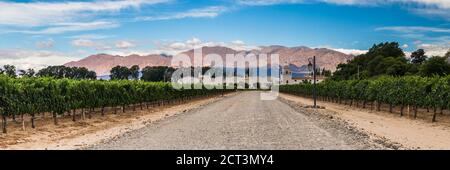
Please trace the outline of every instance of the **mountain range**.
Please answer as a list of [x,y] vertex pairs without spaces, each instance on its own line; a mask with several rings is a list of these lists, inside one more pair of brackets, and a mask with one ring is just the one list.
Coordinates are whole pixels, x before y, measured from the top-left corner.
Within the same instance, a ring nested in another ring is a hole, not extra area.
[[[210,47],[208,46],[202,47],[202,51],[203,57],[212,53],[217,54],[224,59],[227,54],[237,54],[242,53],[246,54],[251,53],[258,54],[262,53],[271,54],[278,54],[280,59],[280,64],[283,65],[293,64],[299,66],[307,65],[309,63],[308,59],[316,55],[316,64],[325,69],[335,71],[338,64],[345,63],[353,58],[355,56],[346,54],[326,48],[311,48],[302,46],[298,47],[291,47],[277,46],[263,46],[256,50],[242,51],[235,50],[227,47],[215,46]],[[160,54],[142,55],[135,55],[123,56],[103,54],[98,54],[96,55],[92,55],[78,61],[74,61],[64,64],[64,66],[73,67],[85,67],[96,72],[99,75],[109,75],[109,70],[117,65],[130,67],[133,65],[138,65],[142,68],[149,66],[170,66],[172,57],[167,55]],[[188,51],[182,52],[187,55],[192,59],[194,55],[194,49]]]

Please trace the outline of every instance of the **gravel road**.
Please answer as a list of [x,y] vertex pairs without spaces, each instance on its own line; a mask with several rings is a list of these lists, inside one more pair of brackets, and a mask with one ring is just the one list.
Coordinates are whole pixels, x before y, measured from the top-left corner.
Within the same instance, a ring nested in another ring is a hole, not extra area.
[[305,149],[309,150],[326,149],[377,149],[383,148],[370,140],[370,137],[363,135],[345,127],[335,127],[341,124],[330,125],[330,122],[320,122],[321,119],[312,118],[310,113],[304,113],[307,111],[296,109],[282,100],[268,101],[259,100],[259,96],[260,92],[250,91],[252,92],[242,92],[205,106],[155,122],[141,129],[127,133],[114,139],[91,147],[86,149],[101,149],[126,150],[143,149],[147,150],[160,149],[248,149],[256,150],[289,149]]

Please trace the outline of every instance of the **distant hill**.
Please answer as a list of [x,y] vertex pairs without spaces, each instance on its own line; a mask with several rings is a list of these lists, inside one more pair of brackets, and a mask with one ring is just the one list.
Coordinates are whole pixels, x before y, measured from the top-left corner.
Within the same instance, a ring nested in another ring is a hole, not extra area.
[[[226,54],[251,53],[260,54],[258,53],[279,54],[281,65],[293,64],[300,67],[308,64],[308,59],[316,55],[318,65],[327,69],[334,71],[339,63],[344,63],[353,58],[353,56],[329,49],[323,48],[317,48],[315,49],[307,47],[302,47],[266,46],[261,47],[259,50],[243,51],[238,51],[227,47],[217,46],[212,47],[203,47],[202,49],[203,57],[212,53],[220,55],[225,60]],[[118,56],[103,54],[96,54],[98,55],[93,55],[78,61],[75,61],[64,64],[65,66],[76,67],[85,67],[96,72],[99,75],[109,75],[110,69],[118,65],[130,67],[133,65],[138,65],[142,68],[149,66],[169,66],[171,62],[172,56],[155,54],[142,56],[140,55]],[[187,55],[192,59],[194,55],[194,49],[182,53]]]
[[280,64],[285,65],[289,64],[293,64],[297,66],[303,66],[309,64],[308,59],[316,55],[316,64],[320,66],[321,68],[325,68],[329,70],[335,71],[338,64],[345,63],[349,60],[353,59],[354,55],[349,55],[336,51],[330,49],[322,48],[315,48],[315,49],[307,47],[294,47],[290,48],[282,46],[269,46],[265,47],[262,47],[261,52],[271,54],[279,54],[280,60]]

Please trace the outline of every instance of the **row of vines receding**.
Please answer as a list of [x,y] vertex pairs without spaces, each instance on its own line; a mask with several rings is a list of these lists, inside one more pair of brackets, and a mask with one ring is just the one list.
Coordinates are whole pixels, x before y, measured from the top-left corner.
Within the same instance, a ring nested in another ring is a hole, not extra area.
[[[382,104],[387,104],[391,113],[395,107],[399,107],[400,116],[404,116],[405,112],[405,108],[412,108],[413,117],[416,118],[419,108],[424,108],[429,112],[433,111],[432,121],[435,122],[438,112],[443,115],[443,110],[450,108],[450,76],[444,77],[427,77],[411,76],[397,77],[383,76],[378,78],[363,80],[347,80],[339,81],[327,80],[317,84],[316,89],[320,100],[332,102],[365,108],[375,109],[379,112]],[[314,85],[306,83],[305,84],[287,85],[280,86],[280,91],[286,93],[307,97],[312,96]]]
[[24,116],[29,116],[32,128],[35,128],[36,115],[50,113],[53,118],[54,124],[58,125],[58,117],[65,114],[71,114],[74,122],[78,117],[85,118],[85,116],[91,117],[90,113],[96,109],[101,111],[101,115],[105,115],[105,108],[113,108],[115,114],[121,109],[122,113],[129,106],[135,110],[137,106],[142,109],[151,105],[186,101],[195,97],[206,96],[222,93],[223,94],[225,90],[208,88],[196,89],[177,90],[172,87],[170,83],[156,82],[130,81],[125,80],[119,81],[78,80],[66,79],[38,78],[24,78],[16,79],[0,75],[0,112],[2,119],[2,129],[3,133],[7,133],[7,123],[9,118],[16,122],[16,117],[21,117],[23,123]]

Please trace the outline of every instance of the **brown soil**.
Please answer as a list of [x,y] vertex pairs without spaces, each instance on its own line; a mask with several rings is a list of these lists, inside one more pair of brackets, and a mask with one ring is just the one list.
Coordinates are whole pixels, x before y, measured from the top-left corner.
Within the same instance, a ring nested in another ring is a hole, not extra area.
[[[16,118],[17,122],[8,121],[8,134],[0,134],[0,149],[30,149],[43,150],[48,149],[52,150],[67,149],[80,149],[115,137],[127,132],[141,128],[148,124],[162,119],[171,116],[199,107],[218,100],[224,97],[219,96],[214,97],[195,99],[187,103],[183,103],[160,106],[156,105],[150,108],[141,110],[138,105],[135,112],[132,107],[128,108],[124,114],[120,109],[116,115],[110,107],[102,117],[98,108],[89,120],[88,115],[83,121],[79,115],[76,122],[72,122],[72,117],[68,115],[64,116],[58,118],[58,125],[54,125],[52,117],[48,114],[37,118],[36,122],[36,128],[32,129],[29,117],[25,117],[25,130],[22,129],[22,123],[20,118]],[[226,96],[234,94],[227,94]]]
[[[318,101],[318,105],[326,107],[324,110],[319,110],[319,112],[333,112],[334,115],[339,117],[352,124],[362,130],[375,135],[384,137],[390,140],[401,144],[407,148],[414,149],[450,149],[450,117],[445,111],[443,115],[438,114],[438,122],[432,123],[431,120],[432,114],[423,109],[419,112],[417,120],[412,117],[412,108],[409,114],[405,108],[405,116],[400,117],[399,108],[396,108],[395,113],[387,113],[388,107],[384,105],[382,111],[371,111],[369,105],[367,109],[352,107],[345,105],[328,102]],[[295,102],[301,105],[309,105],[312,103],[312,99],[286,94],[280,94],[281,97],[287,100]]]

